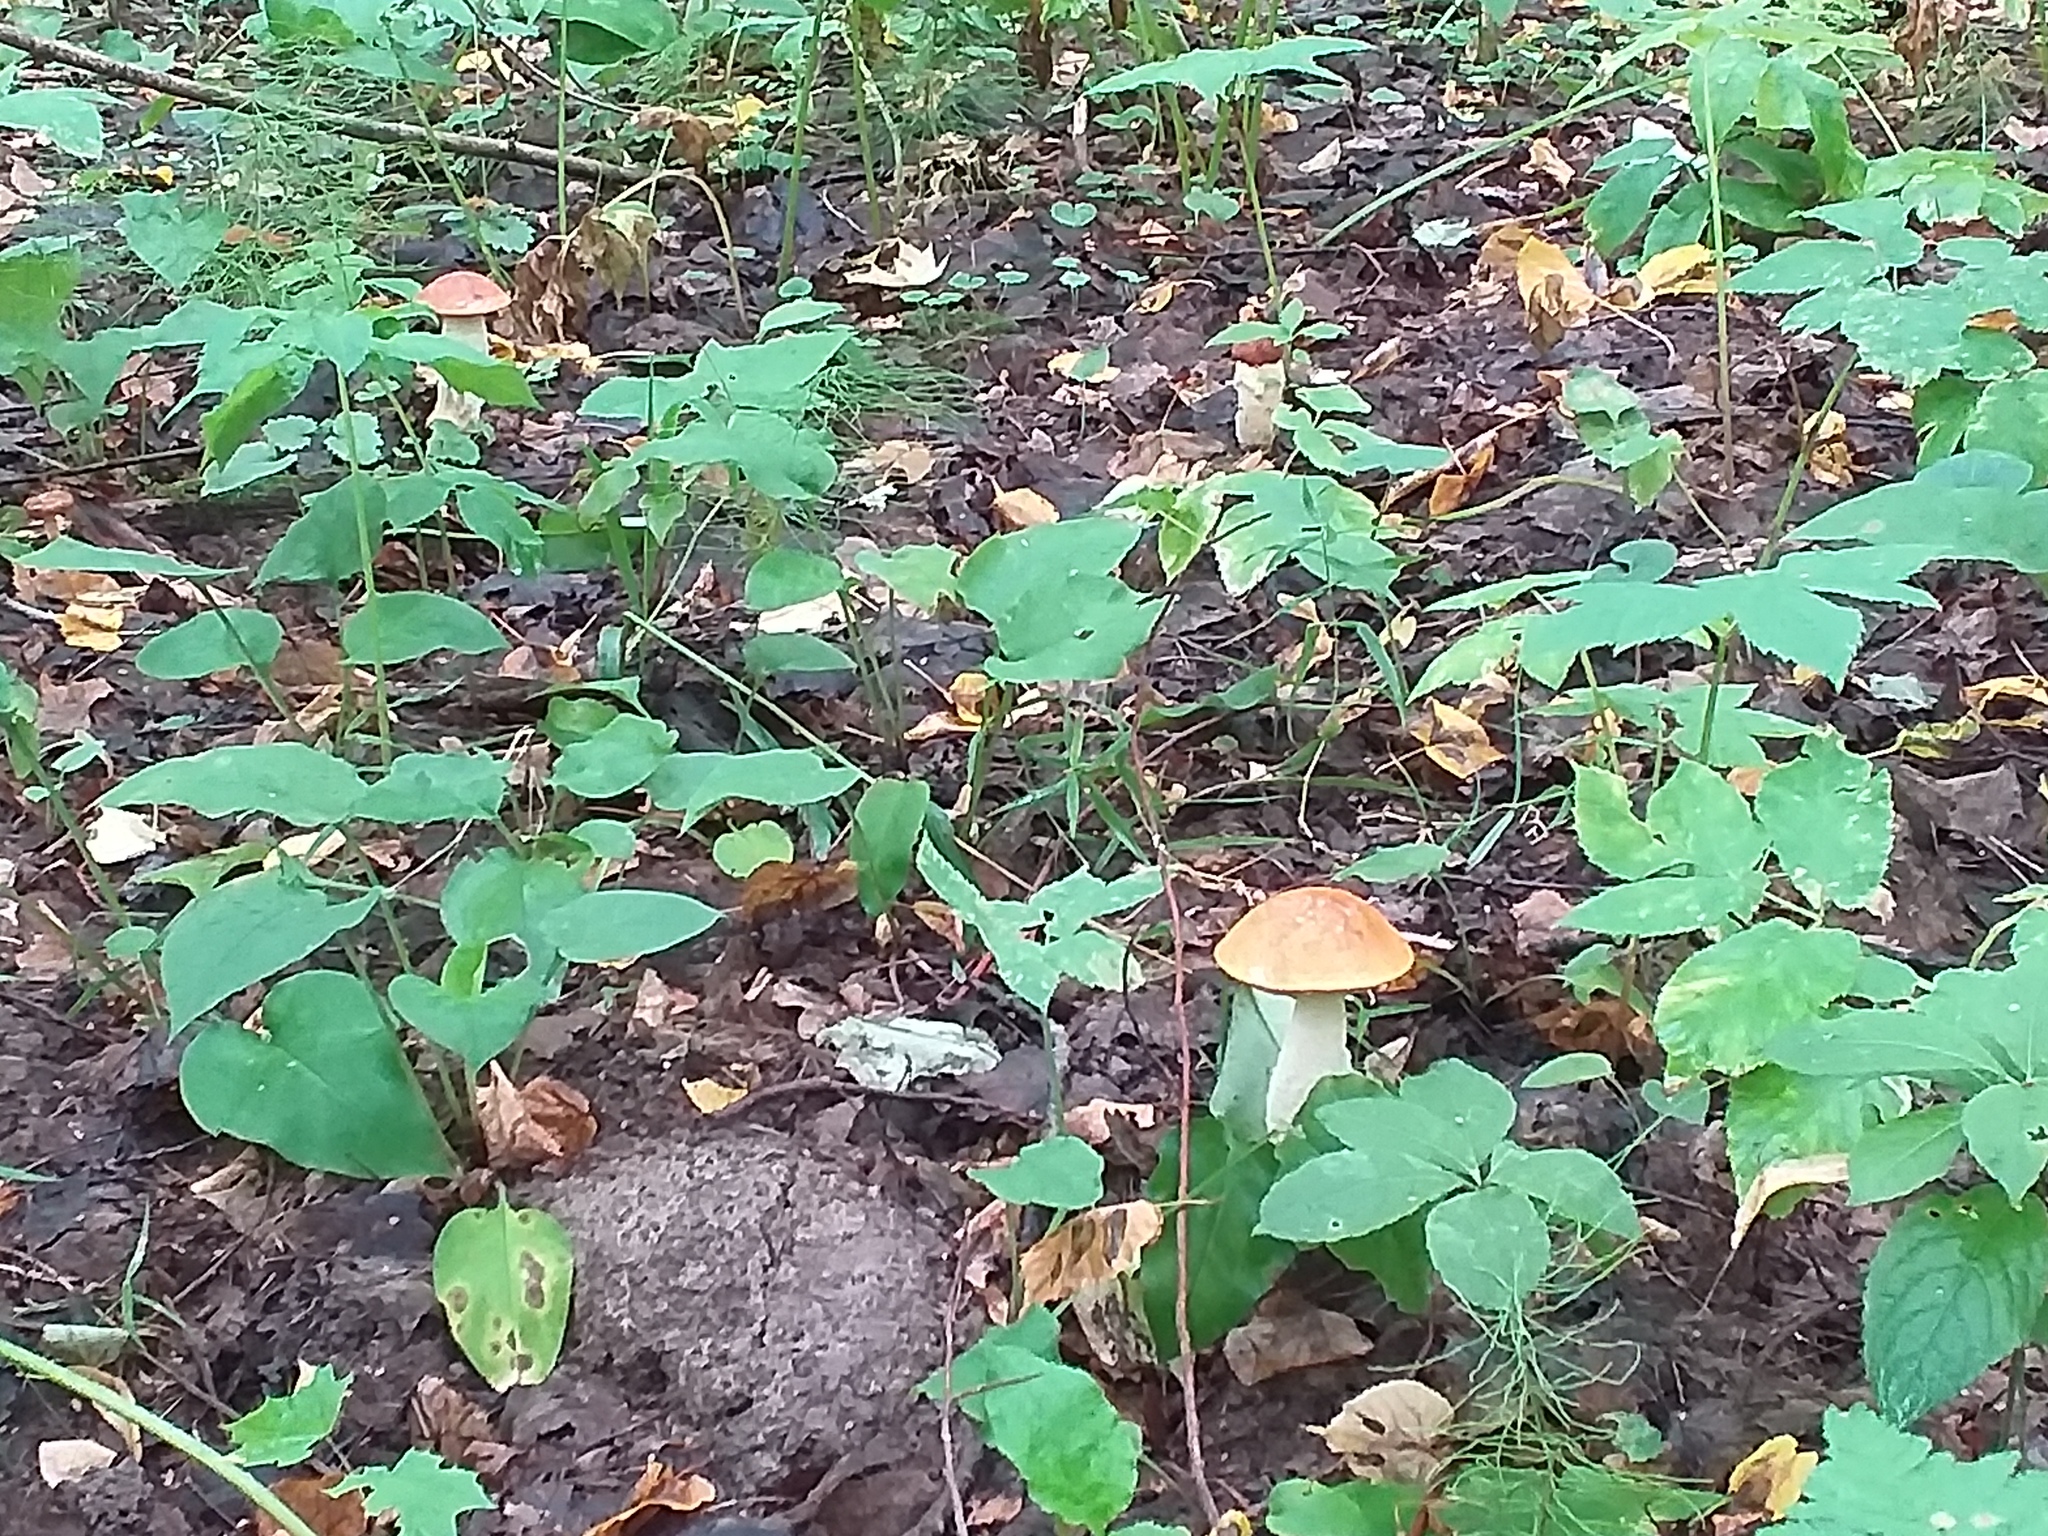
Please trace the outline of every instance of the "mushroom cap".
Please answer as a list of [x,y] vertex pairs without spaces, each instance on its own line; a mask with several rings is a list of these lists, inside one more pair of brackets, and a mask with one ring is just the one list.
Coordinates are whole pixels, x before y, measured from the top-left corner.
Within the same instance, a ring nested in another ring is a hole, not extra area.
[[418,291],[416,298],[444,319],[488,316],[504,310],[511,302],[510,296],[486,274],[463,270],[443,273]]
[[1382,987],[1404,975],[1414,964],[1414,951],[1372,902],[1337,887],[1309,886],[1278,893],[1243,915],[1214,947],[1214,961],[1231,979],[1259,990],[1281,994],[1345,993]]

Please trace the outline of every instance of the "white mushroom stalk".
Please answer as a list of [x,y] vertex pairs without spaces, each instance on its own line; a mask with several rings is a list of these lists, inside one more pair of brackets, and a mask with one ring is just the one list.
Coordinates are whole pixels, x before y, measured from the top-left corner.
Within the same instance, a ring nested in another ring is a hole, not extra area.
[[1336,993],[1310,993],[1275,1000],[1292,1006],[1280,1037],[1278,1054],[1271,1070],[1266,1097],[1266,1121],[1269,1134],[1281,1134],[1292,1127],[1317,1083],[1352,1072],[1354,1066],[1349,1047],[1346,996]]
[[[489,317],[507,308],[511,297],[488,277],[480,273],[457,271],[444,274],[420,290],[417,299],[435,312],[445,339],[487,361],[490,356]],[[455,388],[438,370],[429,369],[436,383],[436,399],[428,419],[430,424],[444,421],[467,433],[481,423],[484,400]]]

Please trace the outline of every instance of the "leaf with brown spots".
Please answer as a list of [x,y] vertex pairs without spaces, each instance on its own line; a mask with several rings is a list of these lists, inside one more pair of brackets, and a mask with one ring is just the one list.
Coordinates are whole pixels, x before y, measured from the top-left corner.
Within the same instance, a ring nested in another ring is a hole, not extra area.
[[1025,1251],[1020,1261],[1025,1306],[1058,1304],[1086,1288],[1135,1271],[1145,1248],[1160,1235],[1164,1225],[1158,1208],[1145,1200],[1086,1209]]
[[433,1285],[454,1339],[472,1365],[495,1391],[540,1383],[553,1371],[564,1339],[574,1275],[574,1250],[567,1232],[545,1211],[515,1208],[501,1198],[498,1206],[460,1211],[444,1225],[433,1250]]

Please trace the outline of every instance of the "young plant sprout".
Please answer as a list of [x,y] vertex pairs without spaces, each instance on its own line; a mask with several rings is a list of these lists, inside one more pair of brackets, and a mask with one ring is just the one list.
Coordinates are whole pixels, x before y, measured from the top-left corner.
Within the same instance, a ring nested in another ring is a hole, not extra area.
[[[490,355],[488,318],[505,310],[511,302],[509,295],[487,275],[459,269],[442,274],[420,290],[416,298],[437,314],[443,335],[487,360]],[[437,395],[428,422],[446,421],[463,431],[471,431],[481,422],[482,399],[455,389],[436,371]]]
[[1215,963],[1231,979],[1257,991],[1286,997],[1292,1004],[1268,1082],[1266,1109],[1267,1130],[1275,1135],[1290,1128],[1317,1082],[1354,1070],[1348,1043],[1345,995],[1382,987],[1406,974],[1415,961],[1412,949],[1372,902],[1334,887],[1305,887],[1276,894],[1241,917],[1214,948]]

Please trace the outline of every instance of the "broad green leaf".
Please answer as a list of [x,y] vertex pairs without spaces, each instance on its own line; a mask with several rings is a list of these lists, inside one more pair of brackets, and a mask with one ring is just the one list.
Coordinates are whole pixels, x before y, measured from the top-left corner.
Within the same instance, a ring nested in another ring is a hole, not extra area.
[[408,971],[393,977],[386,992],[393,1011],[427,1039],[462,1058],[472,1075],[480,1074],[486,1065],[516,1042],[550,994],[530,970],[478,992],[460,992]]
[[838,467],[828,435],[802,426],[781,414],[761,409],[738,409],[725,422],[691,421],[677,435],[653,438],[639,453],[641,457],[691,469],[723,464],[757,494],[781,501],[806,502],[826,493],[837,477]]
[[[1191,1347],[1198,1351],[1210,1348],[1246,1319],[1295,1255],[1294,1246],[1257,1233],[1261,1202],[1280,1173],[1278,1154],[1262,1138],[1248,1142],[1233,1135],[1220,1119],[1199,1115],[1190,1124],[1188,1184],[1189,1205],[1184,1213],[1187,1236],[1187,1323]],[[1158,1162],[1146,1186],[1146,1197],[1168,1209],[1163,1234],[1145,1249],[1138,1275],[1145,1315],[1158,1358],[1170,1361],[1179,1351],[1175,1312],[1180,1217],[1169,1208],[1179,1195],[1179,1129],[1171,1128],[1161,1140]]]
[[848,837],[848,855],[857,866],[862,907],[870,916],[879,916],[899,897],[908,881],[912,859],[931,804],[930,786],[922,780],[889,778],[870,783],[855,806]]
[[522,859],[509,848],[498,847],[461,862],[451,873],[441,895],[440,916],[449,937],[461,948],[479,952],[498,941],[516,937],[531,956],[553,959],[553,945],[544,937],[544,925],[557,911],[586,895],[580,876],[565,864],[546,858]]
[[1633,1203],[1616,1172],[1606,1161],[1585,1149],[1570,1147],[1526,1149],[1508,1143],[1496,1155],[1487,1176],[1487,1184],[1521,1192],[1558,1217],[1588,1229],[1603,1230],[1631,1240],[1639,1236],[1642,1228]]
[[151,576],[206,582],[233,574],[232,568],[198,566],[172,557],[141,551],[92,545],[67,535],[61,535],[13,559],[12,563],[29,569]]
[[1849,1199],[1856,1204],[1880,1203],[1914,1194],[1929,1183],[1947,1174],[1963,1144],[1962,1105],[1939,1104],[1897,1117],[1865,1130],[1850,1151]]
[[293,522],[262,562],[256,578],[259,586],[279,582],[338,583],[361,578],[365,562],[382,543],[389,522],[390,504],[383,482],[368,472],[356,471],[326,489],[304,496],[302,516]]
[[214,1023],[195,1036],[180,1062],[179,1086],[188,1111],[201,1129],[266,1146],[299,1167],[380,1180],[453,1173],[457,1166],[396,1037],[367,988],[352,975],[314,970],[285,979],[265,997],[261,1032],[231,1023]]
[[1850,1152],[1875,1116],[1872,1092],[1867,1084],[1828,1077],[1804,1076],[1767,1063],[1739,1076],[1730,1085],[1724,1125],[1731,1171],[1738,1191],[1746,1190],[1769,1165],[1814,1155]]
[[1573,803],[1574,826],[1582,851],[1595,866],[1618,879],[1632,881],[1660,873],[1679,861],[1680,855],[1666,845],[1632,809],[1628,782],[1613,771],[1587,765],[1577,765],[1574,770]]
[[200,417],[205,451],[204,462],[209,465],[222,463],[255,435],[264,421],[291,403],[305,383],[311,365],[303,360],[269,362],[249,372],[214,406]]
[[1352,1150],[1424,1158],[1468,1177],[1475,1177],[1512,1127],[1515,1115],[1514,1096],[1492,1076],[1456,1058],[1447,1058],[1403,1082],[1397,1095],[1375,1095],[1348,1099],[1318,1111],[1319,1124]]
[[1446,1284],[1473,1311],[1503,1314],[1517,1309],[1539,1285],[1550,1260],[1550,1243],[1543,1219],[1528,1196],[1512,1188],[1492,1185],[1452,1196],[1430,1209],[1425,1227],[1429,1257]]
[[569,60],[578,65],[608,65],[641,55],[660,52],[676,39],[679,30],[673,9],[661,0],[552,0],[548,15],[566,22],[566,53]]
[[1759,872],[1734,875],[1659,876],[1631,882],[1600,892],[1573,906],[1560,920],[1561,926],[1616,937],[1656,937],[1731,926],[1752,917],[1768,888],[1768,878]]
[[1719,774],[1695,762],[1681,761],[1649,798],[1647,822],[1660,841],[1700,875],[1741,876],[1754,868],[1762,860],[1766,839],[1742,793]]
[[487,755],[460,751],[403,753],[394,758],[383,776],[368,788],[352,813],[357,817],[399,825],[493,820],[501,808],[507,784],[507,764]]
[[1179,55],[1119,71],[1089,87],[1090,96],[1160,88],[1185,87],[1213,103],[1244,81],[1279,74],[1294,74],[1334,83],[1341,79],[1319,61],[1329,55],[1357,51],[1367,46],[1363,41],[1326,35],[1302,35],[1279,39],[1257,48],[1195,48]]
[[187,903],[164,928],[159,946],[161,974],[173,1034],[237,992],[310,955],[367,916],[376,898],[367,895],[354,901],[330,903],[320,891],[289,883],[281,868],[220,885]]
[[1807,900],[1854,908],[1870,898],[1880,886],[1890,858],[1892,819],[1889,774],[1847,751],[1836,736],[1809,737],[1797,759],[1766,774],[1755,798],[1755,815],[1768,833],[1778,865]]
[[2015,1208],[1998,1188],[1984,1184],[1961,1196],[1935,1195],[1921,1198],[1901,1214],[1871,1260],[1865,1284],[1863,1338],[1866,1365],[1882,1412],[1894,1423],[1909,1423],[1961,1390],[2026,1340],[2048,1285],[2048,1213],[2031,1193]]
[[784,545],[764,551],[747,573],[744,595],[746,606],[756,612],[767,612],[803,603],[839,591],[846,581],[836,561],[811,551]]
[[1551,1088],[1613,1077],[1614,1065],[1606,1056],[1596,1052],[1570,1052],[1542,1064],[1528,1074],[1521,1084],[1524,1090]]
[[[953,1399],[1022,1477],[1032,1503],[1054,1518],[1091,1531],[1102,1531],[1127,1508],[1136,1492],[1140,1441],[1138,1428],[1120,1417],[1092,1376],[1012,1340],[1018,1325],[985,1336],[953,1361],[950,1373]],[[940,1396],[944,1387],[933,1377],[919,1389],[928,1397]]]
[[485,654],[506,649],[509,642],[484,613],[457,598],[431,591],[402,591],[376,594],[342,625],[343,658],[351,663],[396,665],[417,660],[437,650],[447,650],[466,655]]
[[281,648],[283,633],[280,623],[268,613],[251,607],[205,611],[151,638],[136,655],[135,664],[146,676],[168,680],[193,679],[251,664],[266,668]]
[[790,862],[795,856],[794,844],[788,832],[777,822],[764,819],[722,832],[713,842],[711,851],[714,864],[729,877],[743,880],[765,865]]
[[1845,1409],[1829,1407],[1822,1426],[1827,1450],[1806,1481],[1803,1492],[1776,1530],[1787,1536],[1916,1536],[1935,1531],[2024,1533],[2040,1528],[2048,1512],[2048,1472],[2021,1470],[2019,1452],[1989,1452],[1963,1463],[1923,1439],[1890,1426],[1864,1405]]
[[1440,845],[1418,841],[1376,849],[1339,870],[1333,879],[1394,883],[1434,874],[1444,868],[1449,851]]
[[122,211],[117,227],[136,256],[173,292],[184,287],[219,247],[233,220],[224,208],[190,203],[181,192],[139,190],[123,194],[117,201]]
[[1678,1487],[1665,1478],[1582,1463],[1568,1466],[1561,1471],[1507,1466],[1479,1461],[1461,1468],[1452,1481],[1440,1517],[1454,1536],[1656,1536],[1664,1524],[1686,1525],[1722,1503],[1720,1494]]
[[102,795],[98,803],[109,806],[182,805],[210,818],[265,813],[306,828],[334,823],[353,815],[366,787],[354,768],[339,758],[300,743],[275,743],[215,747],[189,757],[169,759],[147,766]]
[[859,553],[854,559],[857,568],[882,580],[899,598],[918,609],[931,612],[954,593],[954,574],[960,558],[957,552],[939,545],[924,544],[904,546],[887,552],[870,550]]
[[1427,1247],[1426,1211],[1417,1211],[1370,1233],[1327,1244],[1330,1254],[1349,1269],[1369,1274],[1380,1286],[1386,1297],[1405,1313],[1419,1317],[1428,1311],[1436,1276]]
[[1854,934],[1834,929],[1803,929],[1780,917],[1733,934],[1687,958],[1675,971],[1658,997],[1653,1019],[1654,1033],[1671,1058],[1670,1073],[1683,1078],[1708,1069],[1736,1076],[1762,1064],[1775,1037],[1814,1018],[1824,1007],[1845,995],[1856,977],[1862,948]]
[[860,773],[852,767],[827,764],[817,752],[805,749],[777,749],[754,753],[668,753],[645,782],[645,788],[656,809],[683,813],[686,824],[727,800],[742,800],[787,809],[828,801],[859,782]]
[[1270,1494],[1264,1527],[1273,1536],[1407,1536],[1413,1527],[1422,1499],[1421,1491],[1401,1484],[1360,1481],[1326,1484],[1291,1478],[1276,1485]]
[[2016,1206],[2048,1167],[2048,1084],[2004,1082],[1993,1084],[1971,1097],[1963,1107],[1961,1123],[1972,1158],[1999,1184]]
[[245,1466],[292,1466],[306,1459],[334,1430],[352,1377],[338,1376],[331,1365],[324,1364],[311,1371],[300,1384],[287,1393],[264,1398],[257,1408],[222,1425],[233,1448],[235,1460]]
[[742,647],[742,659],[748,672],[763,679],[791,675],[849,672],[857,670],[855,661],[844,649],[809,633],[771,633],[751,635]]
[[550,776],[551,785],[590,800],[611,799],[639,787],[674,757],[677,734],[672,728],[643,715],[619,713],[588,738],[570,743],[559,754]]
[[497,1391],[544,1381],[556,1365],[565,1334],[570,1303],[574,1260],[570,1237],[545,1210],[512,1207],[502,1196],[496,1206],[460,1211],[443,1226],[434,1248],[433,1285],[458,1346],[488,1384]]
[[717,909],[678,892],[638,889],[609,889],[585,893],[561,906],[542,921],[542,931],[566,961],[594,963],[617,963],[636,959],[685,943],[711,927],[721,917]]
[[332,1493],[361,1492],[366,1513],[395,1520],[395,1536],[457,1536],[459,1518],[466,1513],[496,1508],[474,1471],[447,1463],[435,1454],[415,1448],[407,1450],[394,1465],[363,1467],[335,1483]]
[[1037,1205],[1060,1211],[1081,1210],[1092,1206],[1103,1197],[1103,1159],[1087,1142],[1074,1135],[1058,1134],[1030,1143],[1008,1165],[973,1169],[970,1176],[1006,1203],[1014,1206]]
[[1317,1156],[1281,1175],[1262,1201],[1256,1232],[1307,1247],[1375,1232],[1463,1187],[1465,1181],[1458,1173],[1405,1154],[1346,1150]]
[[1718,153],[1736,123],[1754,113],[1758,87],[1770,58],[1762,43],[1753,37],[1736,33],[1717,34],[1692,51],[1690,59],[1690,114],[1701,143],[1710,154]]
[[105,150],[105,132],[101,107],[111,99],[98,91],[69,87],[41,87],[0,92],[0,127],[37,131],[46,134],[54,146],[64,153],[85,161],[97,161]]

